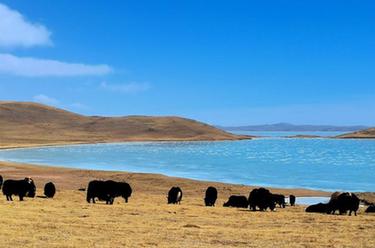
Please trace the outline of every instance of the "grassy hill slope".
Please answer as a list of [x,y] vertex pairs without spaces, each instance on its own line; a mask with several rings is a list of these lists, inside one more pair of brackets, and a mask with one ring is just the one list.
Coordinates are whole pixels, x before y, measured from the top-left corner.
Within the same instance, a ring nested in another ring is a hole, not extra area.
[[114,117],[85,116],[41,104],[25,102],[0,102],[0,146],[4,147],[69,143],[113,142],[128,141],[160,141],[164,140],[168,141],[179,140],[185,141],[194,140],[234,140],[247,138],[248,137],[234,135],[200,122],[184,118],[176,117],[160,117],[138,116]]
[[346,138],[361,139],[375,139],[375,128],[371,128],[367,129],[355,132],[344,134],[336,137],[338,138],[342,138],[342,139]]

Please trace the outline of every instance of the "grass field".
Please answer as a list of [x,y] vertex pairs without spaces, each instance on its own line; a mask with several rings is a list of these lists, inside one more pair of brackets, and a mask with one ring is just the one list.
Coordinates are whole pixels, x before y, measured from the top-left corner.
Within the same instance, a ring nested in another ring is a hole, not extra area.
[[[41,196],[44,183],[48,181],[54,181],[58,189],[55,199],[28,198],[23,202],[19,202],[16,196],[13,202],[6,202],[4,196],[0,196],[0,210],[1,214],[0,229],[0,247],[205,247],[375,247],[375,215],[365,214],[362,207],[358,216],[345,216],[304,213],[304,206],[289,207],[271,212],[259,212],[221,207],[230,194],[242,194],[247,195],[251,188],[247,186],[205,182],[167,177],[160,175],[77,170],[0,162],[0,173],[6,178],[22,178],[29,175],[33,177],[37,185],[37,195]],[[129,181],[133,188],[133,194],[127,205],[121,198],[117,198],[113,206],[102,204],[88,204],[85,200],[85,193],[77,189],[86,186],[88,181],[94,178],[109,178]],[[172,185],[180,185],[184,192],[184,197],[181,205],[166,205],[166,193]],[[213,185],[219,189],[219,198],[216,207],[208,208],[203,206],[203,194],[208,185]],[[298,196],[319,195],[328,195],[328,192],[313,191],[298,189],[272,189],[273,192],[288,194],[293,193]]]
[[375,247],[375,215],[365,215],[362,210],[358,216],[334,216],[322,214],[306,214],[302,206],[279,209],[275,212],[257,212],[221,207],[223,199],[219,200],[218,206],[211,208],[203,207],[202,199],[198,197],[186,197],[180,205],[167,205],[165,195],[150,195],[136,192],[127,205],[118,198],[113,206],[102,204],[86,204],[84,192],[70,190],[58,191],[55,199],[28,198],[23,202],[6,202],[3,196],[0,200],[1,221],[0,226],[0,247],[12,246],[35,247],[147,247],[151,246],[166,247]]

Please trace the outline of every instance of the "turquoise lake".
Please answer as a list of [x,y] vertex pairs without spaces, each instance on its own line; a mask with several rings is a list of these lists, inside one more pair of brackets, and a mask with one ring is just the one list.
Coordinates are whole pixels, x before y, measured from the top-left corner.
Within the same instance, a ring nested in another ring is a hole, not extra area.
[[205,142],[137,142],[106,144],[82,145],[4,150],[0,151],[0,160],[77,168],[154,173],[158,173],[173,176],[204,180],[254,185],[281,187],[296,187],[327,190],[366,191],[375,191],[375,140],[347,140],[325,139],[284,139],[276,137],[281,135],[273,135],[273,137],[249,140],[237,141]]

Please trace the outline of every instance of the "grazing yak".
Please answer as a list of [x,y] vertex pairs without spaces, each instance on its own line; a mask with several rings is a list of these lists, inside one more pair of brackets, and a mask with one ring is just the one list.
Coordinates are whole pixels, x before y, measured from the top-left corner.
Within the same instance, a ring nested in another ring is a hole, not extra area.
[[205,195],[204,201],[206,206],[215,206],[215,203],[217,199],[218,193],[216,188],[211,186],[207,188]]
[[368,213],[375,213],[375,204],[373,204],[369,206],[368,207],[365,212]]
[[94,180],[89,182],[87,190],[87,197],[86,199],[89,204],[92,200],[92,202],[95,203],[95,198],[97,198],[101,201],[106,201],[106,204],[113,204],[115,198],[120,196],[124,198],[126,203],[128,202],[128,198],[132,195],[132,190],[129,184],[125,182],[118,182],[110,180],[105,181],[95,180]]
[[53,198],[56,192],[56,188],[54,184],[51,182],[49,182],[45,184],[44,189],[44,195],[48,198]]
[[[257,206],[258,207],[260,211],[264,211],[268,209],[269,207],[272,212],[275,208],[275,203],[274,199],[273,194],[270,193],[270,191],[264,188],[257,188],[259,189],[254,189],[250,192],[249,196],[249,200],[248,200],[250,207],[251,210],[256,211]],[[284,202],[285,204],[285,200],[284,198]]]
[[306,208],[305,212],[322,213],[327,213],[327,212],[329,208],[328,209],[328,204],[324,203],[319,203],[317,204],[311,205]]
[[31,178],[28,177],[22,180],[12,180],[10,179],[5,181],[3,185],[2,190],[3,193],[6,197],[7,201],[13,201],[12,196],[13,195],[17,195],[19,196],[19,200],[22,201],[24,197],[31,197],[31,198],[35,197],[36,189],[34,182]]
[[281,194],[272,194],[272,198],[274,202],[274,203],[279,205],[279,207],[285,208],[286,203],[285,202],[285,196]]
[[0,190],[3,184],[3,178],[0,174]]
[[168,204],[180,204],[182,199],[182,195],[183,195],[182,191],[180,187],[172,187],[169,191],[167,196]]
[[290,206],[294,206],[296,201],[296,197],[294,195],[290,195],[289,198],[289,202]]
[[328,204],[328,209],[327,213],[334,214],[338,210],[340,215],[345,214],[349,211],[349,217],[353,211],[356,216],[359,208],[360,200],[354,193],[344,192],[346,193],[341,193],[339,194],[335,193],[332,195],[330,200]]
[[249,203],[248,202],[247,198],[244,196],[237,195],[233,195],[231,196],[230,196],[227,202],[222,205],[225,207],[229,207],[244,208],[248,208]]

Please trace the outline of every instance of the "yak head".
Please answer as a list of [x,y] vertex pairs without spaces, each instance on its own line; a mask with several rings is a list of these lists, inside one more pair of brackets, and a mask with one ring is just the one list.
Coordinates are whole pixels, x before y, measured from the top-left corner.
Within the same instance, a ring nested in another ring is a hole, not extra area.
[[36,194],[36,187],[32,178],[28,177],[27,176],[24,180],[26,181],[27,185],[27,192],[26,196],[29,197],[34,198]]
[[128,202],[128,198],[131,196],[132,192],[132,190],[129,184],[125,182],[121,182],[120,184],[119,182],[120,188],[120,193],[121,197],[123,197],[126,203]]

